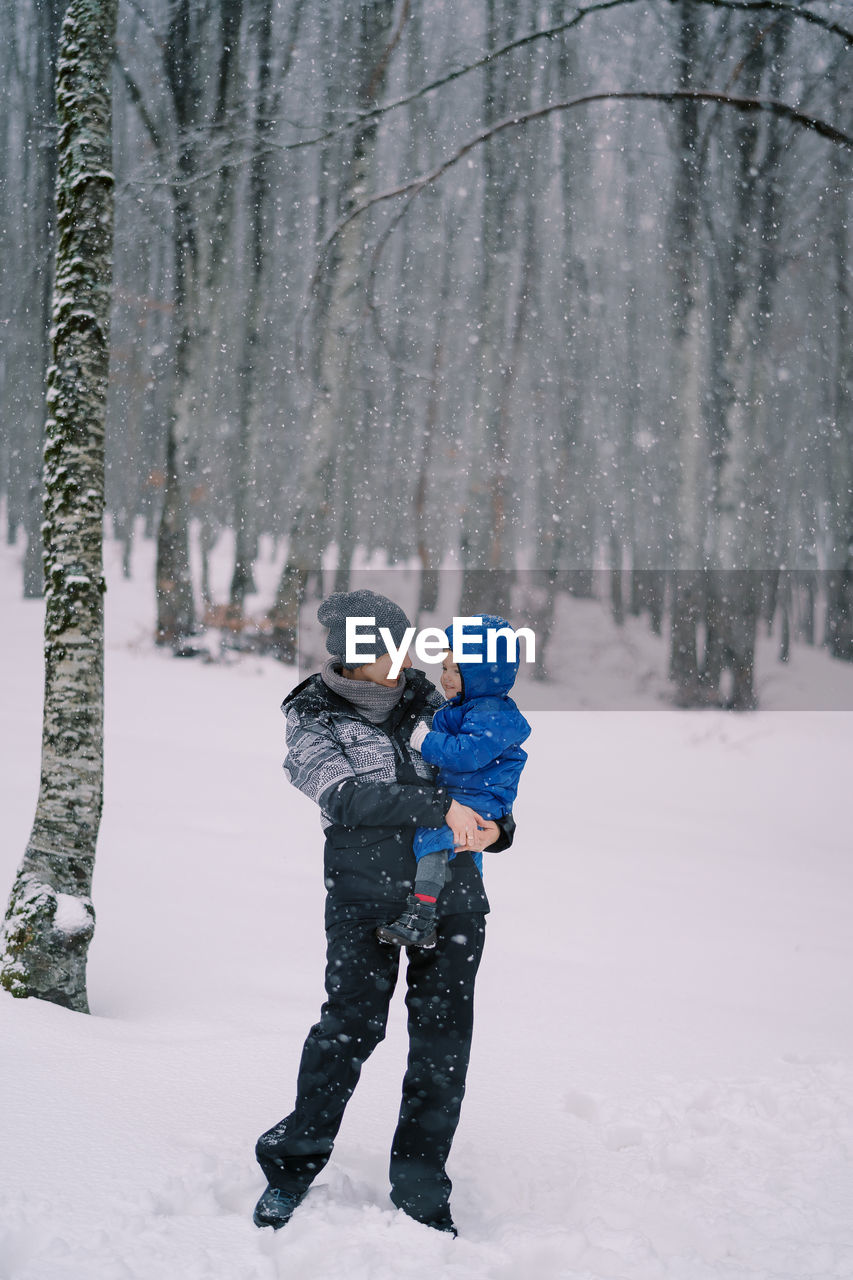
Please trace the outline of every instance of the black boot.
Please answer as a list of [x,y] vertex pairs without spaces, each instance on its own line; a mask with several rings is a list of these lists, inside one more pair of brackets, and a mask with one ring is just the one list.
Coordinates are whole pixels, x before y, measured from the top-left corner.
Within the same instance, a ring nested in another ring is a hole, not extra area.
[[261,1227],[269,1226],[278,1229],[286,1224],[290,1219],[295,1209],[305,1197],[306,1192],[287,1193],[276,1188],[268,1186],[260,1198],[254,1210],[253,1219],[256,1226]]
[[422,901],[413,894],[407,896],[406,910],[392,924],[380,926],[376,929],[376,935],[379,940],[397,946],[410,946],[425,949],[435,949],[437,938],[435,929],[436,911],[435,904]]

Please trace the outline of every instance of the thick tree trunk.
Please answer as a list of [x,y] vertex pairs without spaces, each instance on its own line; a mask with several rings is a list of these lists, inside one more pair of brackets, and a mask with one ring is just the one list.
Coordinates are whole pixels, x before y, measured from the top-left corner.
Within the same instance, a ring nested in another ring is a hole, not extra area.
[[[775,459],[781,448],[774,438],[777,382],[770,347],[780,256],[780,231],[783,221],[780,181],[785,136],[774,118],[738,121],[734,130],[731,216],[726,236],[719,248],[720,305],[711,345],[713,380],[718,391],[712,423],[710,518],[707,542],[716,572],[710,575],[708,594],[707,655],[703,679],[707,692],[735,710],[754,707],[754,648],[763,588],[773,580],[765,572],[780,558],[778,524],[780,496]],[[749,94],[776,99],[782,92],[779,68],[784,60],[788,30],[782,18],[764,40],[752,39],[759,22],[748,20],[743,33],[751,41],[742,74]],[[724,672],[730,673],[730,690],[720,689]]]
[[430,380],[427,392],[422,449],[414,501],[416,544],[421,567],[417,616],[436,611],[439,595],[439,568],[435,545],[437,537],[434,514],[430,505],[430,476],[435,454],[435,443],[439,430],[441,382],[446,359],[447,327],[452,288],[452,257],[449,244],[444,245],[441,283],[437,304],[430,372]]
[[155,577],[157,604],[157,620],[155,640],[158,645],[171,646],[176,654],[183,652],[195,630],[195,610],[189,558],[187,501],[178,468],[178,448],[174,420],[170,424],[167,439],[164,500],[158,529]]
[[[322,554],[329,542],[334,478],[337,466],[352,460],[354,421],[364,405],[350,384],[364,307],[362,279],[366,230],[362,219],[351,220],[337,238],[328,267],[328,306],[320,322],[315,392],[304,427],[295,510],[290,523],[287,558],[269,617],[275,651],[286,662],[296,659],[298,618],[308,577],[320,570]],[[359,76],[359,106],[366,111],[375,106],[386,80],[394,6],[391,0],[378,0],[362,9],[361,41],[355,59]],[[378,131],[375,120],[354,131],[341,212],[347,213],[368,192],[374,165]]]
[[42,998],[87,1013],[85,966],[95,918],[90,894],[103,791],[103,603],[102,534],[104,479],[104,429],[109,349],[110,298],[112,269],[111,76],[117,0],[70,0],[62,33],[57,78],[59,169],[57,188],[58,236],[53,313],[53,360],[48,379],[45,460],[45,563],[46,567],[45,688],[40,792],[30,839],[13,888],[0,943],[0,984],[14,995]]
[[[590,284],[585,265],[576,248],[574,212],[584,204],[586,158],[582,164],[576,159],[572,131],[562,127],[558,135],[558,165],[562,210],[560,261],[555,320],[559,337],[560,359],[552,364],[548,358],[548,275],[539,270],[535,310],[538,316],[531,340],[537,351],[533,384],[548,407],[536,429],[537,482],[535,547],[537,564],[544,572],[524,573],[523,580],[529,587],[527,603],[542,658],[535,666],[534,678],[547,679],[547,642],[553,630],[557,600],[560,592],[591,599],[594,585],[594,525],[592,477],[594,466],[594,444],[589,433],[587,401],[583,390],[590,384],[585,372],[590,332]],[[568,99],[577,86],[576,53],[572,42],[563,41],[553,67],[553,79],[545,91]],[[556,3],[550,7],[550,21],[558,22],[564,9]]]
[[245,327],[239,386],[238,424],[233,471],[235,533],[235,562],[229,591],[229,609],[234,623],[242,619],[246,595],[256,591],[253,570],[258,541],[255,526],[254,467],[252,423],[257,356],[260,344],[260,316],[268,231],[267,214],[270,189],[266,144],[273,116],[271,88],[272,56],[272,0],[261,0],[257,15],[257,85],[253,118],[252,154],[249,183],[249,272],[245,311]]
[[[468,452],[480,462],[470,470],[462,522],[461,553],[463,568],[460,614],[474,616],[479,609],[507,616],[513,571],[512,556],[506,545],[507,459],[506,400],[512,376],[506,300],[512,289],[510,228],[513,201],[519,175],[510,162],[506,138],[492,138],[484,145],[481,250],[481,291],[478,320],[477,373]],[[504,68],[489,62],[484,69],[484,113],[489,123],[505,115],[509,107],[509,82]],[[487,30],[502,39],[512,38],[513,14],[494,0],[485,0]]]
[[23,598],[28,599],[38,599],[43,595],[44,583],[41,527],[43,520],[43,499],[42,486],[34,475],[30,481],[26,497],[25,522],[26,544],[23,565]]
[[704,705],[709,699],[702,683],[698,630],[699,624],[706,610],[705,596],[706,576],[699,570],[675,570],[671,576],[670,597],[671,619],[669,676],[675,685],[675,702],[680,706]]
[[[698,153],[698,114],[695,102],[685,100],[677,109],[678,146],[670,220],[671,270],[672,406],[671,447],[676,469],[675,535],[675,560],[671,594],[670,672],[678,705],[702,704],[708,698],[702,686],[698,629],[702,615],[703,524],[705,508],[706,462],[699,382],[701,335],[697,310],[697,246],[701,177]],[[692,89],[699,48],[699,18],[693,0],[680,0],[678,60],[680,89]]]
[[36,56],[32,80],[31,118],[27,126],[32,139],[41,137],[38,144],[29,146],[33,187],[29,193],[32,275],[25,285],[25,295],[33,313],[31,339],[25,351],[28,366],[23,374],[28,406],[26,429],[21,443],[27,484],[24,500],[24,520],[27,538],[23,564],[23,596],[27,599],[41,598],[44,590],[41,526],[44,518],[41,467],[44,444],[42,409],[44,392],[51,356],[49,339],[53,285],[52,270],[55,247],[55,194],[57,173],[55,84],[60,28],[63,10],[61,0],[42,0],[33,13]]
[[198,372],[203,324],[200,283],[201,257],[196,211],[192,193],[198,167],[198,113],[200,68],[195,65],[197,32],[190,0],[177,0],[170,10],[168,34],[164,47],[164,63],[177,134],[176,169],[172,186],[174,263],[174,328],[176,336],[175,372],[166,430],[166,486],[158,533],[156,580],[157,617],[155,643],[172,647],[177,656],[192,653],[190,638],[197,630],[189,554],[188,444],[201,384]]
[[835,386],[832,409],[834,448],[830,482],[835,491],[832,506],[832,529],[827,558],[830,568],[827,580],[826,642],[833,657],[853,662],[853,365],[851,311],[853,306],[848,271],[848,211],[850,203],[843,175],[846,171],[841,161],[834,158],[835,213],[832,231],[833,264],[835,275],[835,309],[838,338]]

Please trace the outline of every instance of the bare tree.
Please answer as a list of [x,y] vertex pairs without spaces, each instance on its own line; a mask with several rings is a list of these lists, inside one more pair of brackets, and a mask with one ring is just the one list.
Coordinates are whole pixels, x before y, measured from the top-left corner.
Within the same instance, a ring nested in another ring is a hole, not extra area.
[[851,318],[853,291],[851,287],[849,246],[851,201],[849,193],[849,169],[834,155],[831,171],[833,203],[831,232],[834,306],[837,334],[834,354],[835,374],[831,384],[831,432],[828,448],[830,464],[827,470],[828,494],[828,563],[826,638],[832,656],[853,662],[853,325]]
[[55,214],[53,195],[56,177],[56,121],[54,87],[60,22],[62,14],[61,0],[44,0],[44,4],[8,6],[2,16],[4,27],[4,130],[8,205],[2,212],[9,287],[4,309],[11,323],[4,334],[4,364],[2,381],[7,401],[3,421],[9,445],[8,488],[12,521],[23,524],[27,540],[23,563],[23,597],[41,597],[43,589],[40,464],[43,448],[43,396],[50,355],[49,337]]
[[[821,192],[844,189],[850,143],[849,105],[840,91],[853,34],[841,24],[841,7],[769,0],[594,0],[570,12],[558,1],[457,0],[439,10],[398,0],[312,6],[301,0],[135,0],[121,11],[121,69],[127,90],[117,119],[120,251],[110,412],[117,425],[107,499],[127,549],[135,515],[160,516],[160,634],[180,652],[195,623],[187,546],[190,513],[202,516],[202,553],[222,523],[237,534],[229,608],[239,624],[262,534],[288,539],[287,565],[271,620],[274,640],[292,640],[299,600],[332,544],[338,547],[337,585],[345,585],[355,547],[397,563],[417,553],[426,567],[423,604],[436,600],[434,570],[448,553],[462,554],[473,604],[519,556],[532,557],[555,587],[591,595],[605,579],[592,570],[609,562],[612,614],[622,617],[630,565],[630,606],[660,630],[671,606],[673,675],[681,700],[713,702],[738,662],[742,702],[749,704],[750,618],[799,608],[791,581],[778,574],[749,599],[721,572],[754,551],[773,565],[827,565],[803,596],[803,627],[816,630],[815,583],[832,594],[826,642],[838,657],[846,656],[849,415],[849,227],[843,202]],[[35,377],[33,287],[21,299],[7,249],[34,236],[8,192],[35,175],[31,119],[36,0],[0,0],[12,37],[0,51],[0,71],[11,71],[10,111],[0,125],[4,237],[0,385],[9,432],[0,442],[0,476],[13,535],[22,521],[36,449],[27,454],[26,388]],[[827,177],[827,149],[820,136],[839,150],[835,176]],[[555,592],[542,599],[542,627],[548,630]],[[312,293],[307,323],[296,322],[305,293]],[[201,597],[211,588],[202,554]]]
[[59,125],[57,212],[58,233],[53,308],[53,362],[48,377],[45,459],[45,567],[46,571],[45,688],[40,788],[33,829],[13,888],[0,943],[0,983],[15,996],[35,996],[87,1013],[85,964],[96,920],[90,891],[103,794],[103,604],[102,533],[104,481],[104,436],[112,272],[111,70],[118,0],[70,0],[62,29],[57,72],[57,113]]
[[[353,381],[358,362],[358,342],[364,306],[363,264],[365,255],[363,221],[352,219],[335,240],[327,268],[327,301],[317,326],[316,380],[304,432],[295,509],[290,522],[287,559],[280,579],[271,617],[279,653],[290,660],[294,658],[298,613],[310,573],[319,570],[322,553],[336,531],[330,517],[330,498],[336,467],[352,462],[353,434],[362,410],[357,378]],[[374,105],[385,83],[388,64],[409,7],[403,0],[396,31],[393,25],[395,0],[372,0],[361,8],[360,29],[352,60],[356,76],[355,87],[359,106],[364,110]],[[345,159],[341,209],[346,215],[368,189],[374,169],[378,123],[370,120],[353,133]]]
[[255,39],[256,85],[252,111],[248,197],[247,279],[241,359],[238,374],[237,426],[233,454],[233,481],[235,536],[235,562],[229,591],[229,606],[233,623],[242,618],[246,594],[254,589],[253,562],[257,545],[257,500],[253,501],[256,466],[253,436],[253,417],[256,411],[259,354],[261,345],[263,291],[268,272],[272,234],[270,161],[272,155],[267,143],[276,119],[283,82],[287,74],[304,12],[304,0],[296,0],[290,15],[285,62],[280,71],[278,89],[273,83],[273,0],[252,0],[250,12]]

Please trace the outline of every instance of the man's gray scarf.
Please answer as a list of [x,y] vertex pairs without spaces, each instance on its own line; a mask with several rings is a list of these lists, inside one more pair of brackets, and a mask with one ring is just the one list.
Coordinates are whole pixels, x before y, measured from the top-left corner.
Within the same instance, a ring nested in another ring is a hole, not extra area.
[[336,694],[353,704],[361,715],[376,725],[380,724],[388,718],[400,699],[405,688],[405,679],[402,671],[395,687],[385,687],[369,681],[360,681],[347,678],[340,674],[342,658],[333,656],[325,663],[321,673],[324,683]]

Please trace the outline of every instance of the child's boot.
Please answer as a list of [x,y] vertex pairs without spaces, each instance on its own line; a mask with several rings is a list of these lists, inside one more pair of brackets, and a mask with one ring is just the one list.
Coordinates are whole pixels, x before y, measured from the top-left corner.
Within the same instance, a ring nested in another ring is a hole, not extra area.
[[406,909],[392,924],[379,926],[376,930],[376,935],[381,941],[398,946],[412,946],[430,950],[436,946],[437,938],[435,929],[436,905],[410,894],[407,898]]

